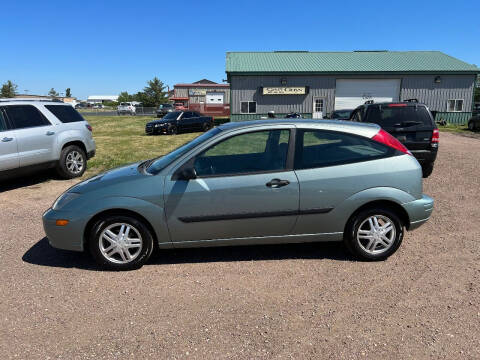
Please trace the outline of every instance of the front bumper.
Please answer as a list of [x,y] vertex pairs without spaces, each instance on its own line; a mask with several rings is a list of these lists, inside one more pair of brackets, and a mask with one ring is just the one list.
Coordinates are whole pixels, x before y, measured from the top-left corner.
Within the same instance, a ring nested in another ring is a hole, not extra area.
[[418,199],[408,203],[402,205],[407,212],[409,217],[410,222],[408,230],[413,230],[417,228],[426,222],[430,217],[433,211],[434,203],[434,199],[424,194],[421,199]]
[[[84,239],[83,235],[87,220],[85,218],[81,218],[76,214],[72,212],[58,210],[54,210],[50,208],[44,213],[42,218],[44,230],[51,246],[59,249],[77,251],[84,251]],[[65,226],[56,226],[56,220],[63,219],[69,220],[69,223]]]

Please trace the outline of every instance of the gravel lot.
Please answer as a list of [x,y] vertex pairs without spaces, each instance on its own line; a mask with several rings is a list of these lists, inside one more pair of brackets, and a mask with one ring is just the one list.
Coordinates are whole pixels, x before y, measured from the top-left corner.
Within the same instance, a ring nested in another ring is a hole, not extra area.
[[418,230],[407,234],[399,251],[385,262],[371,263],[353,261],[337,244],[314,244],[166,251],[138,271],[117,273],[98,271],[87,255],[56,250],[48,246],[41,223],[41,216],[59,194],[74,183],[37,178],[20,185],[11,182],[0,196],[1,232],[0,253],[0,352],[3,358],[67,359],[100,358],[299,358],[392,359],[397,358],[480,359],[480,160],[480,140],[442,132],[440,153],[433,175],[424,182],[424,191],[435,198],[436,206],[432,219]]

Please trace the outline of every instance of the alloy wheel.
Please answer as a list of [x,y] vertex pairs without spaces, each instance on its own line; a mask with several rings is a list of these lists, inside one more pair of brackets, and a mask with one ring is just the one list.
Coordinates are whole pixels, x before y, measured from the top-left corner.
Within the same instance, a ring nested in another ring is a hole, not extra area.
[[396,236],[396,229],[393,221],[385,215],[373,215],[365,219],[360,225],[357,232],[357,242],[361,249],[370,254],[375,255],[381,254],[387,251],[394,244]]
[[143,241],[139,231],[133,225],[126,223],[114,223],[105,228],[101,233],[99,239],[99,246],[101,254],[110,262],[118,264],[126,264],[131,262],[137,258],[141,252],[143,244]]
[[66,161],[66,166],[69,172],[76,175],[77,174],[81,173],[84,167],[84,159],[82,155],[78,151],[74,150],[67,154]]

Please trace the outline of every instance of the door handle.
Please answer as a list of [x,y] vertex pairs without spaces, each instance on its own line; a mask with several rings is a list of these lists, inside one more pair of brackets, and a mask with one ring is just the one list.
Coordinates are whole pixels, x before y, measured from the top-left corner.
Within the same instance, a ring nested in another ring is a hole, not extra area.
[[52,131],[47,131],[46,134],[48,136],[54,135],[56,133]]
[[273,178],[270,182],[266,183],[267,188],[268,187],[275,188],[279,188],[290,184],[291,183],[287,180],[283,180],[276,178],[274,180]]
[[5,137],[0,141],[5,142],[9,142],[13,140],[13,138]]

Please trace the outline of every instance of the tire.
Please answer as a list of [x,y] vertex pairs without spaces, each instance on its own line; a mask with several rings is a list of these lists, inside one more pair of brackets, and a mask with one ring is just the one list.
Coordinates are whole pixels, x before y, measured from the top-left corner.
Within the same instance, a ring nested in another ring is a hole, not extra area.
[[433,170],[433,163],[424,163],[426,164],[422,164],[422,174],[423,178],[427,178],[428,177],[432,174]]
[[178,132],[178,130],[176,126],[174,125],[173,125],[169,127],[168,132],[169,135],[176,135]]
[[472,120],[468,122],[468,128],[470,131],[474,131],[477,130],[477,127],[474,121]]
[[[121,271],[138,269],[144,265],[151,255],[153,250],[153,237],[148,227],[141,221],[133,217],[124,215],[112,215],[104,218],[99,221],[93,226],[88,243],[90,252],[95,260],[102,268],[117,271]],[[119,239],[113,237],[123,234],[127,234],[130,241],[124,242],[121,240],[120,246],[115,245]],[[129,243],[131,247],[127,247]]]
[[[344,242],[347,248],[353,255],[359,259],[369,261],[377,261],[384,260],[390,256],[398,249],[402,242],[404,233],[403,224],[399,217],[391,210],[386,208],[371,208],[359,212],[353,215],[348,224],[344,236]],[[375,222],[373,218],[377,218],[377,222],[380,227],[387,225],[387,222],[391,224],[391,230],[382,235],[380,231],[376,231],[371,235],[372,223],[375,228]],[[377,237],[370,237],[372,235]]]
[[211,127],[209,123],[204,123],[202,126],[202,130],[205,132],[207,132]]
[[83,149],[76,145],[71,145],[64,148],[60,154],[60,158],[56,166],[56,171],[59,176],[64,179],[70,179],[82,176],[87,168],[87,158],[85,153]]

